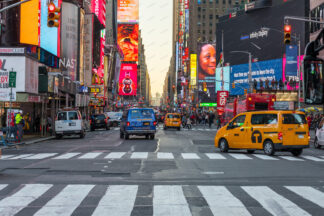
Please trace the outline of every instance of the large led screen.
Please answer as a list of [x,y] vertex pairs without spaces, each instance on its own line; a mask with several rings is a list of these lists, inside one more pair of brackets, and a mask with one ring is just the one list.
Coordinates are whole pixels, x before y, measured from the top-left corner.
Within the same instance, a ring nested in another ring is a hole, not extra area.
[[38,46],[39,44],[38,35],[39,37],[39,0],[31,0],[31,1],[21,4],[20,17],[20,43],[25,44],[29,44]]
[[216,69],[216,94],[217,92],[218,91],[229,91],[230,89],[230,68],[228,65],[227,67],[219,68]]
[[119,80],[119,95],[128,96],[136,96],[137,88],[137,64],[130,64],[122,63],[121,66]]
[[118,44],[120,47],[123,53],[124,57],[123,61],[138,61],[138,24],[119,24],[118,27]]
[[[224,62],[233,65],[248,63],[249,56],[247,54],[239,53],[230,53],[233,51],[246,51],[252,54],[253,59],[257,58],[260,61],[283,58],[286,48],[283,42],[284,16],[294,16],[303,17],[307,16],[305,6],[305,0],[295,0],[293,1],[283,1],[271,7],[252,11],[248,13],[238,14],[234,17],[230,18],[227,16],[221,17],[220,21],[217,25],[217,31],[216,35],[217,39],[217,59],[219,59],[222,41],[222,31],[224,38]],[[289,20],[289,23],[292,28],[292,35],[301,36],[301,50],[304,50],[305,42],[305,31],[306,27],[304,22]],[[299,44],[293,37],[291,44],[294,45]]]
[[119,23],[124,22],[128,23],[133,22],[138,22],[139,18],[139,0],[117,0],[118,3],[117,8],[117,20]]
[[212,44],[202,43],[198,45],[197,59],[198,65],[198,83],[199,97],[200,103],[205,103],[216,102],[215,80],[216,76],[215,77],[216,67],[216,49],[214,45]]

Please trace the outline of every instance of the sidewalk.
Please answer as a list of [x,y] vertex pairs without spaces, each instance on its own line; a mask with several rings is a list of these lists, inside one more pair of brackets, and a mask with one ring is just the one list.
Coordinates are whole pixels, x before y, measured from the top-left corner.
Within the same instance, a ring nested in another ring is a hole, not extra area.
[[13,147],[19,145],[27,145],[41,142],[53,139],[56,137],[54,136],[41,137],[40,135],[24,135],[23,138],[22,142],[18,143],[13,143],[8,146],[0,145],[0,149],[3,149]]

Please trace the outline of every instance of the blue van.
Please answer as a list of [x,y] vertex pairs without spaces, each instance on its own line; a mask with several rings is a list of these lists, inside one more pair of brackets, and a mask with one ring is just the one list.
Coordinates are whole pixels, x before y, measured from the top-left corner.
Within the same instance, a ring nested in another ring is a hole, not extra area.
[[157,122],[154,113],[153,109],[147,108],[133,108],[123,112],[122,119],[120,125],[120,138],[123,139],[123,138],[128,139],[130,135],[145,136],[147,140],[148,138],[153,139],[155,138],[156,128]]

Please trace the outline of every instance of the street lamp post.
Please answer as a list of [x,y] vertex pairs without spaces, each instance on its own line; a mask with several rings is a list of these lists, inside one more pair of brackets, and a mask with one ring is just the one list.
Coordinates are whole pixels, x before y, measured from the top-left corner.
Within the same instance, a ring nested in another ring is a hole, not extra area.
[[248,54],[249,56],[249,69],[248,78],[250,93],[254,92],[253,91],[252,80],[252,54],[250,52],[244,51],[232,51],[229,53],[241,53]]

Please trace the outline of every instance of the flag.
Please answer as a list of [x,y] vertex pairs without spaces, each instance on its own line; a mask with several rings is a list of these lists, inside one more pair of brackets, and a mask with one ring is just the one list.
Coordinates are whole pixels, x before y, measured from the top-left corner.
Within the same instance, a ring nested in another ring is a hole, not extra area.
[[223,51],[221,51],[220,56],[219,62],[217,66],[217,67],[221,67],[223,63]]

